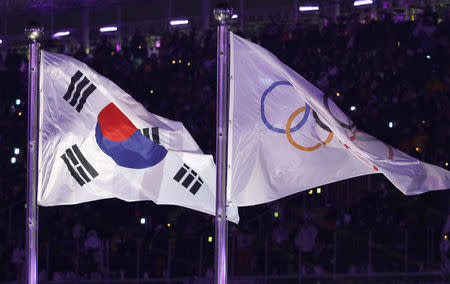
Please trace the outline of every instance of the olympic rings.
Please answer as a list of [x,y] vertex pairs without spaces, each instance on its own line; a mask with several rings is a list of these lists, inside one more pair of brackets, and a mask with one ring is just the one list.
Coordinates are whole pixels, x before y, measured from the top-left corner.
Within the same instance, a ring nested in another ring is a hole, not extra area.
[[[287,81],[277,81],[272,84],[269,88],[265,90],[261,98],[261,117],[263,122],[267,127],[269,129],[275,132],[283,134],[287,132],[284,129],[278,128],[269,123],[265,115],[264,103],[267,96],[275,87],[282,85],[286,85],[291,86],[293,87],[291,83]],[[290,132],[294,132],[300,129],[306,122],[309,115],[310,110],[310,106],[306,104],[305,103],[306,108],[305,113],[302,119],[296,126],[291,129],[290,128]]]
[[321,145],[325,145],[329,143],[332,139],[334,134],[332,133],[334,132],[328,131],[330,132],[327,138],[324,142],[318,143],[315,145],[311,147],[307,147],[297,144],[293,139],[291,135],[291,131],[290,127],[295,117],[304,111],[305,111],[306,107],[304,106],[298,109],[291,114],[287,122],[286,127],[286,135],[290,144],[297,148],[298,149],[304,151],[313,151],[320,147]]
[[[293,140],[291,133],[296,131],[300,129],[306,122],[308,118],[310,110],[310,106],[305,103],[305,106],[301,107],[292,113],[288,119],[286,129],[278,128],[269,123],[265,115],[264,103],[267,96],[272,90],[278,86],[283,85],[291,86],[293,87],[291,83],[287,81],[278,81],[270,85],[268,89],[265,90],[261,98],[261,118],[266,127],[271,130],[278,133],[286,134],[288,140],[294,147],[303,151],[314,151],[322,145],[328,144],[332,139],[334,135],[330,128],[322,122],[313,110],[313,116],[320,127],[329,132],[329,134],[326,140],[315,145],[311,147],[307,147],[300,145]],[[291,128],[292,121],[302,112],[304,112],[303,118],[301,120],[295,127]]]
[[[306,104],[293,112],[288,118],[285,129],[278,128],[269,123],[266,117],[264,105],[267,95],[275,88],[282,85],[293,86],[289,81],[278,81],[273,83],[264,92],[261,98],[261,104],[260,108],[261,112],[261,119],[267,128],[275,132],[285,134],[290,144],[300,150],[310,152],[318,149],[322,145],[326,145],[332,141],[334,134],[328,126],[322,121],[313,109],[313,116],[316,122],[321,128],[329,133],[325,141],[318,143],[312,147],[303,146],[294,141],[291,133],[300,129],[306,122],[308,118],[310,110],[310,106]],[[355,135],[359,132],[355,128],[355,124],[350,120],[349,124],[339,120],[331,111],[329,103],[329,95],[323,95],[323,103],[326,109],[338,124],[343,128],[350,130],[352,134],[349,138],[352,142],[353,140],[364,141],[379,141],[379,140],[373,137],[367,137]],[[304,111],[303,117],[297,125],[292,128],[291,127],[293,120]],[[388,159],[392,160],[394,155],[392,147],[380,141],[387,147],[388,151]],[[371,164],[377,172],[378,168],[362,157],[360,157],[365,162]],[[344,144],[345,148],[350,148],[350,147]]]

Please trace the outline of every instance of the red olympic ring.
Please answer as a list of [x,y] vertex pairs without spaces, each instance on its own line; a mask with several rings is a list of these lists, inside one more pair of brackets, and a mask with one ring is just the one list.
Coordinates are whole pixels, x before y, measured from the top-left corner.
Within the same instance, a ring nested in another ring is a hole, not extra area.
[[353,135],[349,137],[351,141],[355,140],[362,141],[379,141],[385,145],[387,147],[388,151],[388,160],[392,160],[394,156],[393,149],[392,147],[385,143],[375,138],[371,137],[363,137],[355,135],[360,131],[356,129],[352,131],[352,133]]

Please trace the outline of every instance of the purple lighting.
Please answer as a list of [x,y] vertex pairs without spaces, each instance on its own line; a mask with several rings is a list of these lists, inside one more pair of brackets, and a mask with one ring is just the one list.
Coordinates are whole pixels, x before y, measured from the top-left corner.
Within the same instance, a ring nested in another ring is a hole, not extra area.
[[107,27],[102,27],[98,30],[103,33],[104,32],[111,32],[116,31],[118,30],[117,26],[105,26]]
[[63,37],[69,35],[70,35],[70,31],[59,31],[61,32],[57,32],[51,36],[53,37],[51,38],[56,38]]
[[170,24],[171,26],[182,25],[188,24],[190,22],[186,19],[182,20],[174,20],[170,21]]
[[120,46],[117,42],[116,47],[116,51],[119,52],[120,50]]
[[303,12],[312,11],[317,11],[319,10],[319,6],[300,6],[299,9],[299,11]]
[[373,0],[358,0],[354,1],[353,5],[355,6],[359,6],[364,5],[373,4]]

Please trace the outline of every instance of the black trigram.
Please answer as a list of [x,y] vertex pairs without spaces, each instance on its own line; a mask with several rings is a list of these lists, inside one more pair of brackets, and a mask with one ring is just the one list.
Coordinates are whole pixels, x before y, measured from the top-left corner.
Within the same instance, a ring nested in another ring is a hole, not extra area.
[[70,105],[75,107],[75,108],[79,113],[82,109],[87,99],[97,87],[93,84],[89,84],[90,80],[86,77],[78,70],[73,77],[72,75],[71,81],[66,93],[63,98],[68,101]]
[[178,171],[174,177],[173,177],[175,181],[179,182],[193,194],[196,194],[202,185],[203,181],[197,173],[184,163],[183,165]]
[[81,186],[90,181],[94,178],[98,176],[97,172],[87,160],[76,145],[71,146],[73,147],[67,149],[61,157],[68,168],[69,171],[74,178],[78,183]]
[[149,139],[150,139],[154,142],[158,144],[160,144],[159,128],[157,127],[152,127],[151,130],[151,138],[150,135],[150,130],[149,128],[145,128],[141,129],[140,130],[143,135]]

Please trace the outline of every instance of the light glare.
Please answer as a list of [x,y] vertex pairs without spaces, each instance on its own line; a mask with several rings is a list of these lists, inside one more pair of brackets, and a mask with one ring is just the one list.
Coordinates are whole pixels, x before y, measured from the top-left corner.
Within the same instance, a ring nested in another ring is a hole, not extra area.
[[107,27],[102,27],[98,30],[101,32],[109,32],[116,31],[118,30],[117,26],[105,26]]
[[356,0],[358,1],[354,1],[353,5],[355,6],[359,6],[364,5],[373,4],[373,0]]
[[61,32],[57,32],[51,36],[53,37],[51,38],[55,38],[62,37],[66,36],[70,34],[70,31],[59,31]]
[[187,20],[172,20],[171,22],[170,20],[170,25],[174,26],[179,25],[184,25],[189,23],[189,21]]
[[319,10],[319,6],[300,6],[299,9],[299,11],[303,12],[310,11],[317,11]]
[[145,224],[146,222],[146,220],[143,216],[140,220],[140,224]]

